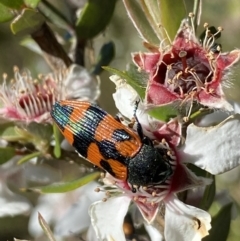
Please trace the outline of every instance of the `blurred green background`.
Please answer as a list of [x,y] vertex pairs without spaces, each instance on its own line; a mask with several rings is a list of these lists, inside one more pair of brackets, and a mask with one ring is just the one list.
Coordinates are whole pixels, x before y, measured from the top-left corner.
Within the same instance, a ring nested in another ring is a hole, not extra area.
[[[104,33],[98,36],[94,41],[94,48],[97,53],[103,43],[113,40],[115,44],[116,54],[110,66],[120,69],[125,69],[126,65],[131,62],[131,52],[144,51],[141,40],[126,14],[125,10],[120,0],[117,3],[112,21]],[[51,71],[42,57],[34,53],[28,49],[20,45],[23,36],[15,36],[11,33],[8,22],[0,25],[0,74],[8,73],[9,77],[13,77],[13,66],[17,65],[20,69],[25,68],[29,69],[35,77],[40,73],[46,74]],[[231,49],[240,48],[240,0],[217,0],[203,1],[203,6],[201,22],[201,27],[205,21],[214,26],[221,26],[225,29],[223,30],[220,42],[223,48],[223,52],[233,50]],[[221,205],[230,200],[227,196],[228,192],[236,205],[233,209],[233,219],[231,223],[231,230],[227,241],[235,241],[240,240],[240,167],[229,172],[218,176],[217,181],[218,196],[222,203],[218,202],[214,203],[211,209],[211,213],[214,214],[220,209]],[[27,230],[28,217],[23,216],[11,217],[0,219],[0,241],[11,240],[15,237],[20,239],[29,238]],[[110,113],[115,114],[116,111],[112,96],[115,86],[108,78],[110,73],[104,72],[101,75],[101,96],[99,100],[100,105]],[[64,13],[63,2],[68,2],[64,0],[56,0],[51,2],[58,6]],[[239,88],[235,88],[235,92],[230,94],[240,101],[240,97]],[[239,66],[237,66],[235,72],[231,77],[232,79],[240,77]],[[34,204],[36,199],[36,195],[27,194]],[[198,35],[204,29],[199,26]],[[221,192],[227,190],[226,194]],[[191,4],[190,0],[187,1]]]

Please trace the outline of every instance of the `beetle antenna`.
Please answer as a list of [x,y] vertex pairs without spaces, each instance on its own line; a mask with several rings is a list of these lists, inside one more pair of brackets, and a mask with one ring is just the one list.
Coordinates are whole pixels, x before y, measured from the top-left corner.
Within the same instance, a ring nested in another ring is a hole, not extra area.
[[139,136],[141,139],[142,141],[144,138],[142,127],[138,119],[136,114],[138,107],[138,106],[140,102],[140,100],[139,100],[135,102],[134,117],[137,123],[137,132]]

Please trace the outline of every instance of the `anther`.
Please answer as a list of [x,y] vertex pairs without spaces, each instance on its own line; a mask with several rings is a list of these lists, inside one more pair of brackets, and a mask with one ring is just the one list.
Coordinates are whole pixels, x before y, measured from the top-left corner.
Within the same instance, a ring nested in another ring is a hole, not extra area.
[[138,200],[138,197],[136,196],[134,196],[133,200],[136,201]]
[[102,201],[105,202],[107,201],[107,198],[103,198]]
[[107,197],[110,197],[111,195],[109,191],[106,191],[105,194]]
[[146,188],[148,187],[144,186],[141,188],[146,191],[148,189]]
[[210,27],[209,26],[209,24],[208,23],[204,23],[203,27],[206,28]]
[[192,12],[190,12],[189,15],[190,18],[192,18],[196,15]]
[[14,72],[19,72],[19,68],[16,66],[14,66],[13,69]]
[[95,188],[94,191],[96,192],[100,192],[101,191],[100,188]]
[[153,145],[159,145],[160,142],[157,140],[153,140]]
[[157,193],[154,191],[152,193],[153,198],[154,197],[155,197]]
[[105,173],[101,172],[100,176],[101,178],[105,178]]

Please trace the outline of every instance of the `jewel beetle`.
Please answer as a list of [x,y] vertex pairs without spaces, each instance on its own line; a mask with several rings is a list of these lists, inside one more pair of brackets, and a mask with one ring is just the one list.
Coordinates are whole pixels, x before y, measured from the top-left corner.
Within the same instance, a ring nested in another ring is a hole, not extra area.
[[56,123],[63,135],[73,147],[75,147],[78,153],[83,157],[95,165],[103,169],[117,179],[127,181],[132,187],[133,192],[135,187],[154,185],[164,183],[172,174],[172,168],[169,162],[170,158],[166,153],[166,149],[154,147],[153,143],[150,139],[143,135],[142,128],[136,117],[136,113],[133,114],[137,122],[137,132],[130,128],[124,125],[118,120],[93,103],[83,101],[69,100],[63,100],[55,103],[52,108],[51,115],[53,119]]

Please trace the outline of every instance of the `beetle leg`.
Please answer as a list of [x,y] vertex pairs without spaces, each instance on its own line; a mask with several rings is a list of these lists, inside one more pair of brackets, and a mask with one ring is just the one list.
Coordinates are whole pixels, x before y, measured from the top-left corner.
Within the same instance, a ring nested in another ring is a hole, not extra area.
[[137,130],[138,134],[142,141],[143,139],[144,141],[144,137],[142,127],[137,117],[136,113],[140,100],[139,100],[135,102],[134,117],[137,123]]

